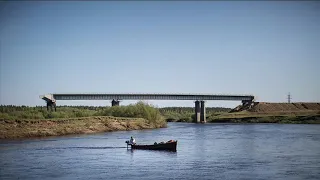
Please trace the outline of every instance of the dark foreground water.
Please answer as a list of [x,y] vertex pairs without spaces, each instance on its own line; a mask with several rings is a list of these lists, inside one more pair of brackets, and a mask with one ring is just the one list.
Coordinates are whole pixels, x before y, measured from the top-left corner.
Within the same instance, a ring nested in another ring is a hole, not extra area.
[[[320,125],[293,125],[271,124],[196,124],[169,123],[169,127],[164,129],[106,133],[100,134],[62,137],[17,141],[0,141],[0,179],[134,179],[259,179],[278,179],[303,180],[320,179]],[[133,135],[139,143],[149,143],[178,139],[177,153],[169,152],[138,150],[127,150],[124,142]]]

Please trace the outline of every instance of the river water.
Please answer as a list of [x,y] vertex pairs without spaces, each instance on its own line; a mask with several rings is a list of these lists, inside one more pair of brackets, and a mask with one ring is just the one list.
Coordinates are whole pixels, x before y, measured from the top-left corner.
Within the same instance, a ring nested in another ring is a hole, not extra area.
[[[0,179],[135,179],[245,179],[259,179],[263,180],[278,179],[303,180],[320,179],[320,125],[261,124],[203,124],[169,123],[167,128],[151,130],[114,132],[89,135],[82,135],[11,141],[0,141]],[[144,150],[127,150],[125,143],[132,135],[139,143],[152,143],[174,139],[178,140],[177,152],[150,151]]]

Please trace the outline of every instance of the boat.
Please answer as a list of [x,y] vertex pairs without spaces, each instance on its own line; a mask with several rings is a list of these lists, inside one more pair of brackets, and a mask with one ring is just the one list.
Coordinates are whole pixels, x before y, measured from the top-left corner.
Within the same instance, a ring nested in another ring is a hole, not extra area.
[[135,149],[152,150],[160,150],[171,151],[176,152],[177,142],[178,141],[169,140],[171,141],[169,141],[165,143],[163,142],[159,143],[155,143],[151,145],[143,145],[133,144],[129,144],[129,141],[126,141],[127,145],[131,145],[131,149]]

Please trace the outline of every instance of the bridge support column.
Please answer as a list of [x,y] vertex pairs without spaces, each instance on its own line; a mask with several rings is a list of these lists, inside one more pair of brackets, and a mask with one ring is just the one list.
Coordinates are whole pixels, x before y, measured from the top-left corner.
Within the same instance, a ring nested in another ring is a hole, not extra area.
[[200,123],[200,101],[195,101],[195,121],[196,123]]
[[119,106],[120,105],[120,101],[119,100],[115,100],[113,99],[111,103],[112,106]]
[[202,123],[206,123],[206,114],[205,101],[201,101],[201,107],[200,120]]

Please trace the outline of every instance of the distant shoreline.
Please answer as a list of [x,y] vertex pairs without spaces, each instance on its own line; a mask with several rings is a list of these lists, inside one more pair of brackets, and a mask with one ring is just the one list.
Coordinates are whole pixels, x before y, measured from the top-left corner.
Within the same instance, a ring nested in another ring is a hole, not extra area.
[[[206,120],[209,123],[221,123],[219,122],[228,123],[268,123],[307,124],[320,124],[320,103],[306,103],[302,102],[288,103],[280,103],[258,102],[253,102],[250,104],[246,104],[240,105],[233,109],[221,111],[217,111],[209,113],[207,113]],[[177,110],[174,112],[163,112],[164,115],[168,122],[194,122],[195,120],[194,112]]]
[[[292,113],[285,114],[267,113],[262,114],[252,113],[225,113],[220,115],[208,118],[206,123],[272,123],[293,124],[320,124],[320,114],[312,113],[308,114],[296,115]],[[191,122],[180,120],[170,121],[170,120],[167,122],[186,122],[191,123]]]
[[227,123],[272,123],[291,124],[320,124],[320,115],[305,115],[295,116],[290,114],[286,115],[279,115],[267,114],[263,116],[259,116],[252,114],[253,115],[247,114],[249,115],[240,117],[242,116],[236,117],[238,116],[232,117],[218,118],[208,122],[211,123],[222,123],[220,122]]
[[241,105],[232,110],[230,113],[220,115],[212,118],[212,122],[219,122],[223,121],[230,122],[253,123],[286,123],[293,124],[291,123],[298,124],[320,124],[320,103],[273,103],[259,102],[255,102],[249,105]]

